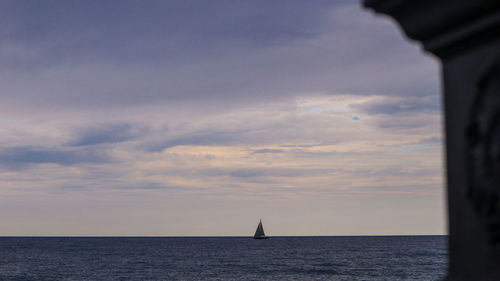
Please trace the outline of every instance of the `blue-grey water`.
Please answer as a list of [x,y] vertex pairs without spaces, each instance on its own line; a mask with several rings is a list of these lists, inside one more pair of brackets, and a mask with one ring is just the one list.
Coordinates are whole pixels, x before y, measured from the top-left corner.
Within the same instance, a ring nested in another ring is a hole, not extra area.
[[254,240],[249,237],[199,237],[193,238],[153,237],[0,237],[0,280],[438,280],[445,275],[447,264],[446,236],[365,236],[363,237],[272,237],[267,240]]

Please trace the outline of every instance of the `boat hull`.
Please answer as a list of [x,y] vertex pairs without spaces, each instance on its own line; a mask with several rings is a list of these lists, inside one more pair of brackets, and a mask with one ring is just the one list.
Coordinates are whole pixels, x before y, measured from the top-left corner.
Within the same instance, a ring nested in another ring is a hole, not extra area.
[[266,236],[262,237],[253,237],[253,239],[260,239],[258,240],[263,239],[268,239],[268,237]]

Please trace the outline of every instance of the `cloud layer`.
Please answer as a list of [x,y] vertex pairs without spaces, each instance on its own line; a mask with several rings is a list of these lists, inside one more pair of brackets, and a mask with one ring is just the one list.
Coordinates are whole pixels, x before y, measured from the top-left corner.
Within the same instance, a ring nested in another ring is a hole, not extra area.
[[135,1],[105,2],[55,1],[43,2],[8,1],[0,3],[0,135],[0,227],[5,235],[244,235],[252,232],[256,219],[263,216],[273,235],[406,234],[444,233],[441,158],[441,115],[436,62],[403,39],[395,26],[386,19],[377,18],[348,2],[254,1],[248,3],[237,1],[151,1],[146,4]]
[[17,115],[36,111],[40,114],[96,110],[106,112],[113,108],[121,109],[141,105],[160,105],[175,108],[189,103],[190,108],[211,107],[216,111],[311,93],[333,93],[370,94],[419,97],[436,94],[437,73],[434,63],[423,59],[415,47],[407,45],[392,24],[387,21],[375,19],[355,5],[317,1],[313,4],[296,2],[284,9],[282,4],[264,2],[260,5],[221,1],[207,7],[204,3],[153,2],[148,5],[139,5],[134,1],[117,5],[95,5],[69,1],[73,4],[63,4],[58,1],[48,7],[27,2],[11,3],[1,16],[6,21],[0,46],[2,95],[0,101],[2,111]]

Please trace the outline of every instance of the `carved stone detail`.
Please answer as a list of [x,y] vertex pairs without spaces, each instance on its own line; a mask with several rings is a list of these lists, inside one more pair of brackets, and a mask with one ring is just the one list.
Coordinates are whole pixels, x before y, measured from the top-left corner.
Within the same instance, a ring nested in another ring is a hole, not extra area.
[[466,135],[466,149],[468,181],[466,195],[476,211],[482,218],[488,234],[490,244],[496,244],[500,242],[500,57],[479,77],[477,88],[477,92],[473,102],[470,114],[470,122],[467,128]]

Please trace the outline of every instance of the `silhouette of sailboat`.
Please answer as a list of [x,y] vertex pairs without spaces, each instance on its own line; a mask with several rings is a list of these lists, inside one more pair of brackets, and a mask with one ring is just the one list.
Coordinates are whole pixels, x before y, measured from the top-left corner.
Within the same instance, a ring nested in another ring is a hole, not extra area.
[[253,238],[256,239],[267,239],[269,238],[265,235],[264,230],[262,225],[262,221],[260,220],[257,228]]

